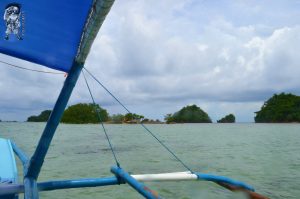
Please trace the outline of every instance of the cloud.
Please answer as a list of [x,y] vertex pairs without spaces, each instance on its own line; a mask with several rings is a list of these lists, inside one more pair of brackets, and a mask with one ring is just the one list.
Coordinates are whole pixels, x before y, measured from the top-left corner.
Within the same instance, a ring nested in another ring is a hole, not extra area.
[[[214,120],[231,112],[238,114],[237,121],[253,121],[253,112],[258,110],[263,102],[275,92],[293,92],[300,95],[298,89],[300,85],[298,80],[300,73],[298,53],[300,40],[299,13],[295,12],[295,8],[300,6],[296,1],[284,2],[280,1],[270,4],[258,1],[254,3],[242,1],[228,2],[220,1],[218,5],[210,1],[175,1],[167,0],[154,3],[146,0],[136,1],[131,0],[116,2],[93,46],[85,66],[91,71],[114,93],[127,105],[137,112],[142,113],[149,117],[161,119],[166,113],[173,112],[187,104],[196,103],[208,112]],[[11,107],[24,108],[31,113],[47,107],[51,108],[55,100],[64,78],[60,76],[51,76],[21,72],[13,72],[9,69],[5,69],[0,75],[0,90],[3,95],[0,101],[3,112],[0,117],[6,118],[4,113]],[[98,103],[102,104],[112,112],[122,112],[116,106],[115,102],[89,78]],[[90,102],[89,96],[83,81],[80,79],[69,103]],[[28,63],[17,61],[18,64],[30,66]],[[281,8],[280,12],[271,12]],[[1,60],[8,58],[1,56]],[[26,118],[24,114],[19,118]]]
[[[0,84],[0,119],[5,120],[24,120],[25,115],[35,112],[37,112],[43,109],[51,107],[57,96],[61,87],[62,83],[64,79],[63,75],[52,75],[40,73],[36,73],[25,71],[15,68],[13,68],[1,63]],[[17,59],[12,58],[4,55],[0,55],[0,60],[20,66],[35,69],[49,71],[53,71],[44,67]]]

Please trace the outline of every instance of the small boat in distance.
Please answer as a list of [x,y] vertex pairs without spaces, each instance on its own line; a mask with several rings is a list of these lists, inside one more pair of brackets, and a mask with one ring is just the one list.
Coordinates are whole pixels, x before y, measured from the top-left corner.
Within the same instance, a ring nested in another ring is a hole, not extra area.
[[[15,3],[10,0],[1,0],[0,5],[0,11],[2,16],[4,16],[4,22],[0,24],[0,53],[21,59],[67,73],[66,79],[33,155],[29,158],[12,140],[0,139],[0,198],[7,199],[17,199],[19,193],[24,193],[25,199],[39,199],[39,191],[47,191],[63,189],[119,185],[122,184],[128,184],[145,198],[153,199],[160,198],[159,193],[152,190],[141,182],[156,181],[178,181],[197,180],[211,181],[233,191],[242,191],[252,198],[266,198],[255,193],[253,187],[245,183],[221,176],[199,173],[192,171],[188,166],[142,123],[141,124],[149,134],[165,148],[178,161],[187,169],[187,171],[170,173],[148,174],[130,174],[124,170],[116,159],[116,166],[111,167],[112,176],[104,178],[75,179],[39,182],[38,179],[45,157],[74,87],[82,71],[86,59],[95,38],[100,28],[111,8],[115,0],[53,0],[49,1],[33,0],[17,0]],[[23,171],[24,175],[23,179],[18,180],[15,159],[13,151],[23,164]],[[86,69],[84,70],[97,81],[99,81]],[[114,156],[113,148],[110,143],[109,138],[106,134],[109,143]],[[120,104],[129,112],[130,112],[121,102]],[[90,91],[88,83],[86,81],[89,91]],[[119,100],[113,96],[119,103]],[[105,87],[104,88],[111,94]]]

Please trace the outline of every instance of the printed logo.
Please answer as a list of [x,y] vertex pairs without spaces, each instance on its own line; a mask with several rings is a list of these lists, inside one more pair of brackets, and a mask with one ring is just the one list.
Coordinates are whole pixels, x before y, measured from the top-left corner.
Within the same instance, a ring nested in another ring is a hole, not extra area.
[[21,5],[17,3],[9,3],[5,8],[4,16],[4,20],[6,25],[5,38],[5,40],[9,40],[11,35],[15,35],[18,40],[23,40],[24,32],[24,15],[21,10]]

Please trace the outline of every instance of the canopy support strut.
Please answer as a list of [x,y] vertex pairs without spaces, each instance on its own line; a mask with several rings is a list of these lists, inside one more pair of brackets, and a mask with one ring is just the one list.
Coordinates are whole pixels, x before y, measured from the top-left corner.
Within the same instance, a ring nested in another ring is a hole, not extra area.
[[29,164],[25,171],[25,176],[24,183],[25,189],[28,194],[25,195],[25,199],[38,199],[37,186],[36,180],[37,180],[39,174],[49,147],[58,125],[62,117],[64,111],[67,105],[69,99],[83,67],[83,64],[74,62],[72,67],[64,83],[64,85],[57,100],[40,139],[37,147],[34,153],[29,162]]

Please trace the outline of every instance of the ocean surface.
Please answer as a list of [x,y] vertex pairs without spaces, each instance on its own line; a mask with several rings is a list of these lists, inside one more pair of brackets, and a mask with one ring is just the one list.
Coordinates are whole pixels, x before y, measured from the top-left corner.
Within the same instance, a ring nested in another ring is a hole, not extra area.
[[[244,181],[254,186],[257,191],[273,199],[300,199],[300,124],[189,124],[159,125],[146,125],[188,165],[195,171],[221,175]],[[61,124],[54,138],[40,175],[39,181],[59,179],[98,177],[112,176],[109,169],[115,163],[102,130],[99,125],[69,125]],[[110,137],[122,167],[127,171],[138,174],[147,173],[184,171],[186,170],[162,147],[138,125],[106,125]],[[230,192],[210,182],[194,182],[159,182],[147,183],[147,185],[159,193],[163,198],[182,199],[227,199],[238,198],[242,196]],[[40,193],[41,199],[128,199],[143,198],[127,185],[115,186],[64,190],[44,192]],[[46,123],[2,123],[0,125],[0,137],[10,138],[28,154],[32,154],[37,144],[40,135]],[[22,176],[22,167],[18,160],[19,175]]]

